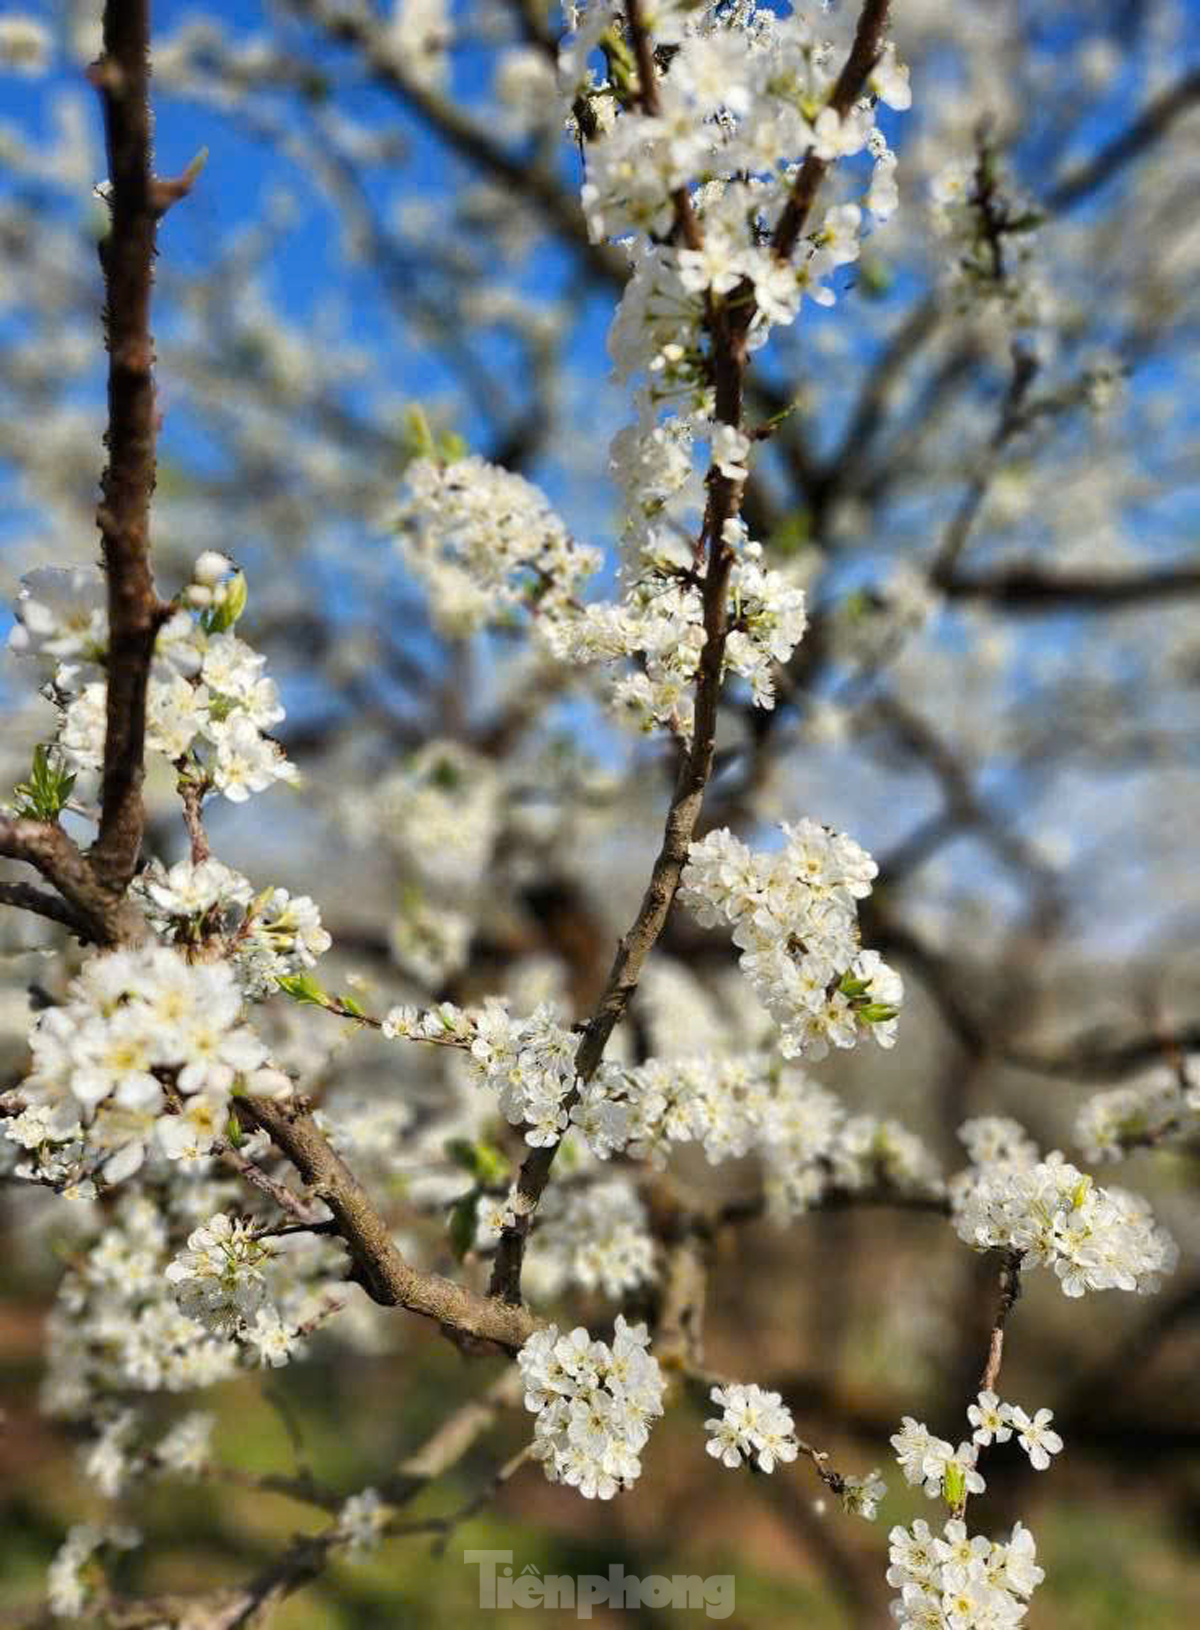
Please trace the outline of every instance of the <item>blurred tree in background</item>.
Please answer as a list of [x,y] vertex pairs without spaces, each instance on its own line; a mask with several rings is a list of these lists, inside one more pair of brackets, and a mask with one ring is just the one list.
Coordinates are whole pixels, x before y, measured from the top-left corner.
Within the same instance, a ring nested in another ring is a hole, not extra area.
[[[139,196],[128,86],[101,34],[102,0],[0,12],[0,586],[15,608],[0,744],[0,1100],[2,1217],[6,1624],[61,1622],[72,1524],[110,1536],[81,1623],[342,1627],[488,1619],[465,1549],[506,1549],[546,1573],[733,1574],[738,1625],[887,1623],[886,1530],[939,1512],[888,1463],[902,1415],[959,1439],[1013,1296],[1000,1396],[1052,1411],[1066,1449],[1043,1474],[1011,1440],[989,1450],[971,1527],[996,1537],[1025,1522],[1045,1573],[1029,1623],[1182,1626],[1200,1512],[1195,1191],[1200,1071],[1197,693],[1200,20],[1184,0],[810,5],[816,93],[779,197],[807,197],[770,346],[754,348],[779,218],[750,219],[745,253],[720,265],[719,182],[699,166],[662,192],[635,255],[690,267],[696,357],[629,296],[631,257],[594,194],[609,144],[684,86],[724,141],[761,112],[738,101],[743,39],[770,43],[750,4],[567,9],[532,0],[227,0],[153,8],[154,183]],[[729,832],[769,871],[847,832],[879,866],[848,907],[855,934],[904,978],[900,1017],[883,974],[839,963],[831,987],[854,1034],[782,1064],[778,1006],[761,1006],[700,870],[670,876],[656,920],[642,895],[689,793],[687,843]],[[1056,1281],[960,1238],[972,1185],[1053,1151],[1143,1196],[1180,1251],[1157,1295],[1064,1297]],[[616,1314],[646,1325],[671,1387],[632,1488],[590,1501],[519,1458],[533,1428],[510,1358],[543,1319],[614,1344]],[[89,1054],[80,1139],[31,1121],[30,1027],[76,1054],[97,988],[73,984],[101,946],[133,960],[104,1021],[159,998],[145,926],[186,952],[211,1023],[211,1057]],[[822,1462],[729,1471],[703,1451],[721,1377],[775,1390]],[[534,1081],[487,1092],[520,1046],[604,1084],[624,1130],[601,1162],[593,1123],[537,1146]],[[216,1214],[253,1223],[223,1248],[242,1263],[232,1312],[188,1302],[187,1238]],[[542,565],[475,583],[439,549],[483,516],[511,550],[544,528]],[[654,440],[666,394],[624,432],[637,373],[681,386],[691,428]],[[640,645],[582,618],[647,581]],[[134,308],[156,217],[153,389]],[[658,1088],[678,1096],[676,1132],[639,1144],[629,1125]],[[819,115],[869,96],[874,145],[831,138]],[[874,1528],[853,1519],[855,1476],[881,1465],[891,1487]],[[139,528],[157,438],[152,587]],[[444,1035],[475,1050],[403,1039],[445,1001]],[[704,91],[697,37],[711,42],[722,91]],[[109,0],[118,48],[143,7]],[[691,471],[677,492],[651,484],[676,454]],[[149,754],[139,792],[140,713],[150,673]],[[697,1611],[640,1609],[639,1622],[694,1623]],[[670,617],[697,639],[680,677]],[[517,1175],[541,1209],[503,1213]],[[42,1605],[57,1553],[59,1620]]]

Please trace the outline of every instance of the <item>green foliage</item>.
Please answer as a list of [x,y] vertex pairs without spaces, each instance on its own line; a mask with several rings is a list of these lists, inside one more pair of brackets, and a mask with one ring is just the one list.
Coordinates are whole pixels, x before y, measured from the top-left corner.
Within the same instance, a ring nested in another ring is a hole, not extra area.
[[19,816],[43,820],[56,820],[68,800],[76,780],[75,774],[68,772],[52,747],[46,744],[38,744],[34,749],[30,778],[15,787],[16,811]]

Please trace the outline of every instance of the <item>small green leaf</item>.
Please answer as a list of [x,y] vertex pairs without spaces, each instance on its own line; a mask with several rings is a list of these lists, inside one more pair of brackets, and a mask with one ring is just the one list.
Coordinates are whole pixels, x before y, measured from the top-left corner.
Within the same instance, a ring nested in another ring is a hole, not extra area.
[[366,1014],[364,1010],[354,997],[347,994],[339,994],[336,999],[339,1006],[356,1017],[365,1018]]
[[405,453],[410,460],[433,456],[435,449],[434,438],[424,411],[418,403],[412,403],[405,410],[403,420],[402,433]]
[[332,1005],[330,998],[311,975],[306,973],[279,976],[277,981],[279,989],[299,1003],[316,1005],[327,1008]]
[[29,780],[16,785],[15,791],[17,815],[40,820],[55,820],[65,805],[75,784],[76,774],[67,771],[54,749],[49,744],[38,744],[34,749]]
[[473,1189],[453,1204],[448,1219],[448,1234],[451,1248],[457,1261],[461,1262],[475,1242],[477,1191]]
[[240,1148],[244,1140],[243,1130],[236,1114],[232,1112],[228,1118],[226,1130],[227,1139],[233,1148]]
[[467,456],[469,451],[469,445],[463,437],[454,431],[443,431],[438,440],[438,453],[444,464],[454,464]]
[[444,1147],[447,1157],[481,1183],[491,1184],[507,1177],[511,1170],[510,1162],[501,1150],[483,1140],[475,1141],[463,1138],[447,1139]]
[[848,998],[862,997],[869,989],[872,981],[855,978],[849,972],[843,976],[838,989]]
[[205,632],[218,634],[229,630],[244,613],[248,598],[248,587],[244,574],[240,571],[224,585],[224,599],[205,615]]
[[897,1017],[899,1012],[898,1008],[890,1004],[880,1002],[870,1003],[856,1010],[856,1016],[864,1022],[870,1024],[882,1023],[887,1022]]

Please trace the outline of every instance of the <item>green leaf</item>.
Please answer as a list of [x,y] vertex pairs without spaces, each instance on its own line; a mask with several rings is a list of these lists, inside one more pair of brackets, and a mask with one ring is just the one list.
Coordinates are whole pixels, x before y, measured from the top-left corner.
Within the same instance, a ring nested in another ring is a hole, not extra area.
[[862,1007],[855,1010],[857,1017],[866,1023],[871,1024],[886,1022],[897,1017],[899,1012],[898,1007],[885,1003],[869,1003]]
[[346,994],[339,994],[336,999],[339,1006],[356,1017],[366,1018],[365,1011],[353,996]]
[[864,996],[871,986],[871,981],[855,978],[849,972],[843,976],[839,988],[842,994],[849,998]]
[[438,440],[438,452],[444,464],[453,464],[466,457],[469,452],[469,445],[463,437],[454,431],[443,431]]
[[473,1189],[453,1204],[448,1219],[448,1235],[450,1244],[456,1260],[461,1262],[473,1245],[475,1239],[477,1191]]
[[240,1148],[244,1140],[244,1134],[236,1113],[231,1113],[228,1118],[226,1130],[227,1139],[233,1148]]
[[207,633],[221,633],[230,629],[245,611],[248,598],[248,587],[244,574],[240,571],[224,585],[224,597],[220,604],[207,613],[205,625]]
[[412,403],[405,409],[402,425],[402,435],[405,453],[409,460],[434,456],[435,446],[433,435],[424,411],[418,403]]
[[76,774],[67,771],[53,747],[47,744],[38,744],[34,749],[29,779],[14,788],[18,816],[41,820],[55,820],[65,805],[75,784]]
[[447,1139],[444,1146],[447,1157],[481,1183],[492,1184],[505,1178],[511,1173],[511,1164],[501,1150],[484,1140],[474,1141],[463,1138]]
[[279,989],[299,1003],[315,1005],[327,1008],[333,1005],[329,996],[309,973],[305,973],[280,976],[277,981]]

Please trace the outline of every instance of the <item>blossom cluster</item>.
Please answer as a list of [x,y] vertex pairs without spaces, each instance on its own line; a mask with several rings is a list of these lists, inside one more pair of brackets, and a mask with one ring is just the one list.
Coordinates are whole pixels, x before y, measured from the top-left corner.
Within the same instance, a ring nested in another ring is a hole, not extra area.
[[754,1463],[762,1472],[771,1473],[777,1464],[795,1461],[798,1453],[793,1417],[778,1393],[765,1390],[754,1384],[730,1384],[712,1387],[710,1398],[722,1411],[721,1415],[707,1420],[704,1427],[710,1435],[706,1451],[728,1468],[735,1469],[745,1463]]
[[[582,205],[593,239],[620,238],[629,252],[631,272],[608,342],[618,377],[643,376],[635,424],[617,433],[609,459],[623,505],[624,594],[619,602],[580,603],[581,586],[600,564],[596,552],[576,545],[541,493],[522,478],[472,457],[428,453],[410,465],[400,523],[401,550],[413,574],[426,586],[438,626],[460,636],[522,613],[551,655],[564,663],[626,662],[613,697],[620,715],[647,731],[664,726],[686,740],[694,729],[693,691],[707,634],[701,568],[705,556],[706,490],[692,459],[706,448],[710,470],[739,487],[748,475],[752,436],[715,415],[715,342],[721,313],[750,300],[749,349],[765,344],[771,325],[795,320],[805,293],[819,304],[833,304],[835,271],[857,259],[868,213],[881,223],[897,208],[896,160],[874,118],[877,100],[901,110],[912,104],[907,72],[888,42],[870,73],[865,95],[844,117],[832,106],[836,53],[803,16],[752,6],[695,6],[672,2],[654,11],[657,86],[640,85],[613,6],[598,2],[572,11],[573,32],[559,51],[560,87],[588,139]],[[774,664],[787,662],[806,628],[803,585],[764,563],[762,545],[749,538],[735,508],[709,545],[732,556],[723,671],[745,681],[756,706],[774,705]],[[827,163],[867,151],[874,175],[862,198],[834,203],[794,249],[771,242],[804,158],[810,154]],[[597,78],[594,50],[603,41],[611,79]],[[671,228],[684,199],[692,230],[679,236]]]
[[939,1538],[924,1520],[891,1529],[888,1582],[902,1593],[890,1607],[902,1630],[997,1630],[1019,1623],[1027,1611],[1028,1600],[1045,1575],[1035,1562],[1036,1548],[1032,1535],[1018,1521],[1008,1542],[994,1542],[981,1535],[971,1535],[963,1518],[968,1497],[986,1488],[976,1464],[981,1448],[1008,1440],[1015,1432],[1034,1469],[1044,1470],[1063,1446],[1061,1437],[1051,1429],[1052,1411],[1040,1408],[1032,1417],[1021,1407],[1004,1402],[991,1390],[982,1390],[966,1413],[974,1429],[972,1439],[955,1446],[931,1434],[924,1424],[906,1416],[891,1442],[908,1484],[922,1486],[931,1498],[942,1497],[953,1511]]
[[458,637],[523,613],[532,619],[533,631],[563,615],[601,564],[600,552],[576,544],[539,489],[521,477],[473,455],[455,459],[424,457],[412,462],[405,473],[409,495],[398,516],[398,546],[409,569],[426,590],[435,624],[444,632]]
[[1024,1266],[1051,1267],[1067,1297],[1080,1297],[1088,1290],[1115,1288],[1146,1293],[1157,1289],[1162,1275],[1173,1270],[1178,1252],[1168,1233],[1154,1221],[1144,1200],[1123,1189],[1102,1187],[1055,1151],[1040,1161],[1023,1152],[1022,1157],[972,1166],[950,1181],[953,1224],[961,1239],[981,1251],[996,1248],[1016,1253]]
[[1001,174],[997,158],[984,138],[972,158],[951,161],[932,181],[930,221],[945,250],[944,280],[952,297],[963,311],[994,309],[1001,311],[1009,322],[1019,326],[1039,323],[1048,317],[1052,296],[1036,261],[1036,229],[1042,219],[1031,199],[1018,197],[1010,177]]
[[524,1126],[526,1141],[535,1147],[557,1143],[570,1123],[565,1100],[576,1084],[574,1058],[579,1039],[557,1022],[551,1006],[544,1004],[525,1020],[510,1017],[503,1002],[492,997],[478,1013],[469,1014],[447,1002],[423,1016],[412,1008],[392,1008],[382,1025],[384,1036],[433,1041],[467,1048],[476,1081],[496,1092],[501,1112],[513,1126]]
[[[618,379],[640,376],[635,423],[622,429],[611,444],[610,465],[622,495],[625,596],[620,605],[595,606],[555,629],[557,654],[568,660],[636,659],[614,695],[620,709],[644,730],[664,725],[686,739],[694,728],[691,692],[706,634],[701,581],[706,490],[693,464],[693,452],[708,447],[709,469],[739,487],[748,474],[752,437],[715,414],[715,347],[724,314],[750,303],[748,348],[764,345],[772,325],[794,322],[805,294],[822,306],[834,303],[833,274],[858,258],[867,212],[880,223],[897,208],[896,160],[875,120],[876,99],[902,110],[911,104],[907,72],[888,43],[872,71],[865,96],[843,117],[830,105],[837,55],[803,16],[750,5],[726,8],[672,3],[655,9],[652,24],[657,83],[652,98],[637,77],[608,5],[595,3],[575,13],[575,33],[560,52],[560,78],[568,107],[588,109],[583,207],[593,239],[620,238],[630,259],[630,275],[608,339]],[[747,682],[755,705],[773,705],[773,663],[786,661],[805,630],[804,589],[785,573],[764,567],[761,548],[734,516],[710,545],[732,553],[731,614],[724,668]],[[866,195],[832,204],[793,250],[772,242],[802,161],[809,153],[828,163],[866,150],[875,163]],[[594,47],[604,40],[609,77],[600,79],[593,65]],[[685,197],[688,231],[673,230]]]
[[[232,802],[241,802],[277,781],[294,781],[298,773],[266,731],[285,717],[276,686],[262,671],[266,660],[232,631],[246,603],[245,580],[226,558],[208,550],[197,560],[192,583],[157,635],[146,703],[146,746],[163,755],[204,794],[214,788]],[[57,747],[70,768],[98,772],[103,762],[106,725],[108,628],[104,584],[99,571],[47,568],[26,575],[15,608],[17,621],[9,639],[10,648],[40,662],[49,675],[44,692],[59,708]]]
[[897,1524],[890,1532],[888,1583],[901,1592],[890,1607],[900,1630],[999,1630],[1018,1624],[1027,1612],[1029,1599],[1045,1575],[1036,1562],[1036,1544],[1030,1531],[1018,1520],[1008,1541],[991,1541],[984,1536],[970,1534],[962,1518],[950,1518],[938,1536],[923,1518],[906,1527]]
[[1091,1097],[1080,1110],[1074,1126],[1074,1138],[1088,1161],[1118,1160],[1131,1149],[1190,1138],[1200,1132],[1200,1075],[1192,1079],[1193,1059],[1186,1060],[1182,1075],[1164,1067],[1143,1081],[1102,1092]]
[[90,1192],[90,1172],[97,1169],[109,1185],[134,1175],[151,1152],[175,1161],[206,1155],[225,1134],[234,1087],[278,1097],[291,1092],[290,1080],[267,1064],[267,1047],[243,1017],[243,998],[233,968],[224,962],[190,963],[171,947],[153,946],[92,956],[69,987],[64,1004],[42,1011],[31,1030],[32,1068],[20,1088],[28,1107],[5,1124],[5,1136],[31,1152],[17,1174]]
[[164,1272],[182,1312],[218,1336],[237,1336],[256,1350],[262,1363],[278,1367],[292,1357],[298,1333],[286,1325],[270,1299],[265,1269],[273,1254],[271,1242],[258,1237],[251,1225],[218,1212],[188,1236],[187,1249],[174,1257]]
[[[229,1379],[246,1366],[277,1366],[296,1354],[298,1335],[316,1328],[335,1310],[344,1268],[338,1247],[321,1237],[294,1235],[257,1254],[242,1225],[211,1218],[202,1231],[194,1223],[217,1205],[234,1206],[237,1186],[192,1172],[182,1180],[142,1182],[123,1188],[111,1210],[84,1221],[73,1237],[70,1262],[46,1325],[48,1365],[40,1402],[46,1413],[90,1423],[99,1432],[83,1448],[83,1468],[89,1479],[110,1496],[146,1473],[198,1474],[208,1464],[212,1417],[192,1412],[162,1433],[160,1410],[142,1412],[136,1394],[191,1392]],[[206,1248],[213,1255],[211,1277],[193,1257]],[[179,1250],[181,1232],[189,1231],[197,1244]],[[243,1289],[240,1280],[260,1278],[258,1289]],[[248,1139],[244,1148],[263,1158]],[[204,1231],[208,1245],[195,1238]]]
[[690,847],[679,896],[703,926],[727,925],[741,950],[740,965],[760,1000],[780,1025],[779,1051],[786,1057],[823,1058],[831,1045],[846,1049],[868,1034],[885,1048],[893,1045],[903,989],[900,977],[873,951],[861,950],[856,901],[868,895],[878,867],[855,841],[809,820],[783,828],[787,843],[776,853],[755,853],[727,829],[715,830]]
[[[548,1190],[539,1209],[538,1224],[526,1256],[526,1283],[543,1300],[572,1285],[616,1299],[655,1280],[654,1247],[646,1213],[633,1184],[623,1176],[572,1186],[554,1185]],[[482,1199],[477,1209],[477,1246],[493,1245],[503,1227],[516,1221],[509,1199],[495,1201]]]
[[57,1618],[76,1618],[84,1612],[93,1593],[93,1584],[89,1577],[90,1566],[103,1550],[129,1550],[141,1545],[141,1534],[136,1530],[124,1525],[99,1526],[85,1523],[73,1525],[51,1563],[47,1575],[48,1604],[52,1615]]
[[521,1349],[517,1359],[525,1387],[525,1407],[536,1415],[534,1454],[542,1463],[548,1480],[576,1487],[585,1498],[610,1499],[621,1488],[629,1488],[641,1473],[640,1452],[648,1441],[652,1420],[663,1413],[665,1382],[656,1359],[648,1350],[649,1340],[645,1325],[630,1325],[618,1314],[612,1345],[591,1338],[582,1326],[561,1337],[555,1325],[534,1334]]
[[[413,1007],[393,1007],[383,1019],[383,1034],[458,1048],[467,1053],[472,1080],[496,1093],[501,1112],[534,1146],[557,1142],[571,1128],[578,1130],[592,1156],[604,1161],[617,1152],[662,1168],[672,1144],[698,1143],[710,1164],[754,1154],[763,1164],[765,1190],[772,1215],[785,1222],[815,1204],[829,1191],[881,1190],[938,1197],[944,1192],[939,1166],[920,1140],[896,1121],[863,1114],[848,1116],[839,1100],[793,1065],[784,1066],[767,1054],[723,1054],[648,1060],[637,1067],[605,1060],[586,1083],[573,1070],[578,1037],[557,1022],[552,1006],[543,1003],[529,1018],[514,1018],[499,999],[489,998],[481,1011],[468,1012],[446,1002],[423,1014]],[[631,1288],[648,1276],[649,1247],[634,1214],[613,1189],[602,1201],[576,1199],[569,1236],[579,1240],[568,1275],[589,1288],[598,1281]],[[512,1218],[513,1197],[481,1201],[477,1220],[481,1244],[489,1243]],[[585,1267],[586,1249],[599,1251],[590,1269]],[[549,1277],[560,1283],[565,1262]],[[616,1225],[623,1206],[626,1224]]]
[[489,867],[501,827],[501,778],[492,759],[453,740],[439,738],[429,741],[372,783],[337,801],[338,828],[377,854],[381,841],[396,862],[398,873],[397,905],[389,942],[394,959],[409,976],[431,989],[442,985],[465,964],[481,896],[490,883]]
[[199,862],[185,859],[168,868],[152,860],[133,882],[132,893],[142,901],[148,919],[163,940],[189,950],[201,944],[217,948],[234,970],[247,996],[262,997],[277,989],[280,979],[314,965],[332,943],[321,923],[319,910],[309,895],[291,896],[286,889],[272,886],[255,895],[248,878],[211,857]]

